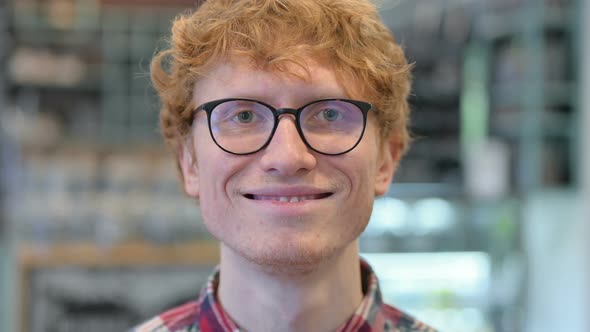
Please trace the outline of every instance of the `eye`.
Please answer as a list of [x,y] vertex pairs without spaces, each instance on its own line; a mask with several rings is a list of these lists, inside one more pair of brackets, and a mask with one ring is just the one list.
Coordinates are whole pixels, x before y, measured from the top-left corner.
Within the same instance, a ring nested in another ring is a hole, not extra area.
[[333,109],[326,109],[321,112],[321,116],[326,120],[332,122],[337,120],[342,119],[342,114],[340,111]]
[[241,123],[250,123],[253,121],[254,117],[254,113],[251,111],[241,111],[235,115],[234,119]]

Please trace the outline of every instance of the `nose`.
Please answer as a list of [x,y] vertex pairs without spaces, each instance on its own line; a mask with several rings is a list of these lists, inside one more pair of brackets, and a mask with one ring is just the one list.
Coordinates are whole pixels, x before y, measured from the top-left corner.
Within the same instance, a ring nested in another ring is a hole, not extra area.
[[264,149],[260,164],[264,171],[274,173],[278,175],[287,176],[295,175],[298,173],[308,171],[314,168],[317,163],[316,157],[312,154],[310,149],[305,144],[300,136],[295,123],[294,116],[284,115],[279,118],[277,128],[268,146]]

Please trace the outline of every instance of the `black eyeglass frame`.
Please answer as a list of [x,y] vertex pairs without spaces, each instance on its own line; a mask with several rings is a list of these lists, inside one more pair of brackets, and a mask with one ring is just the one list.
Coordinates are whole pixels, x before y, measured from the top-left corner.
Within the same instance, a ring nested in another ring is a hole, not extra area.
[[[279,117],[285,114],[292,114],[295,118],[295,125],[301,139],[308,148],[322,155],[334,156],[346,154],[354,149],[359,144],[363,137],[366,128],[367,116],[368,111],[374,109],[371,103],[362,101],[340,98],[331,98],[315,100],[306,104],[301,107],[296,109],[290,108],[276,108],[266,103],[254,99],[242,98],[225,98],[207,102],[202,104],[194,109],[194,115],[201,110],[206,111],[208,122],[208,126],[211,137],[217,146],[225,152],[235,155],[247,155],[254,154],[262,150],[268,146],[274,136],[280,120]],[[336,153],[325,153],[314,148],[306,139],[300,124],[300,116],[302,111],[307,107],[313,104],[328,101],[342,101],[350,103],[354,105],[360,109],[363,115],[363,128],[356,143],[350,148],[342,152]],[[274,119],[274,126],[265,143],[259,148],[251,152],[241,153],[236,153],[228,150],[220,145],[215,138],[212,130],[211,121],[211,112],[220,104],[232,101],[246,101],[260,104],[268,108],[273,113]]]

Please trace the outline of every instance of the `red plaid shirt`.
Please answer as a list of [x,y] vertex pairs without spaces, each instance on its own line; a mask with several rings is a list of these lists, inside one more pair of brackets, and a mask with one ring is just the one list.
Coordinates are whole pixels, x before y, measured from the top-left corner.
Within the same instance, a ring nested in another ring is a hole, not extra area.
[[[231,319],[216,299],[216,294],[219,278],[219,272],[217,269],[209,279],[207,286],[203,288],[197,301],[190,302],[170,310],[150,320],[135,328],[130,332],[239,332],[240,328]],[[366,332],[437,332],[428,326],[395,308],[383,303],[376,275],[365,261],[361,260],[361,272],[363,288],[365,295],[361,303],[349,320],[338,328],[336,332],[351,332],[355,331]]]

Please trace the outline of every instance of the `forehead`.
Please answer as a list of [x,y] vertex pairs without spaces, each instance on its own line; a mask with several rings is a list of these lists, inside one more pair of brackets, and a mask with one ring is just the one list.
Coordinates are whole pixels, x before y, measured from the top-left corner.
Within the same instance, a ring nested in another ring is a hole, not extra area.
[[276,104],[293,103],[299,103],[324,98],[352,98],[345,88],[339,75],[329,66],[313,60],[306,61],[305,66],[291,63],[277,68],[269,66],[261,67],[249,62],[232,60],[221,62],[212,66],[205,75],[195,82],[193,94],[194,101],[197,105],[209,101],[224,98],[251,98]]

